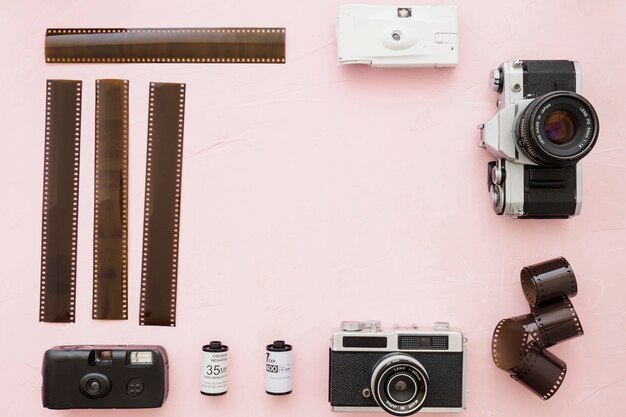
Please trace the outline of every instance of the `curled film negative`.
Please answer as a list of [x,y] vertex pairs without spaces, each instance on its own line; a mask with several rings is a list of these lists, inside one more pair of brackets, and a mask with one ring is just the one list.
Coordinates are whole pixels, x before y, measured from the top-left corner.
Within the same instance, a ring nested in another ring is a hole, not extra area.
[[575,296],[577,292],[576,278],[568,262],[564,258],[560,257],[534,265],[524,267],[520,273],[522,288],[530,307],[530,313],[500,321],[494,331],[492,341],[492,358],[497,367],[510,373],[512,378],[516,379],[544,400],[553,396],[561,385],[567,370],[566,363],[545,348],[584,334],[583,330],[575,310],[569,298]]
[[173,83],[151,83],[150,86],[144,216],[141,290],[140,307],[140,325],[175,326],[179,229],[182,163],[185,92],[185,84]]
[[46,62],[51,63],[285,63],[285,28],[248,28],[234,27],[234,28],[118,28],[88,29],[84,28],[48,29],[46,33],[45,46]]
[[109,80],[96,80],[95,156],[94,211],[93,262],[93,302],[92,319],[127,319],[127,223],[128,187],[128,80]]
[[80,130],[81,124],[81,81],[71,80],[47,80],[46,107],[42,230],[40,300],[39,322],[75,322],[76,271],[79,181]]

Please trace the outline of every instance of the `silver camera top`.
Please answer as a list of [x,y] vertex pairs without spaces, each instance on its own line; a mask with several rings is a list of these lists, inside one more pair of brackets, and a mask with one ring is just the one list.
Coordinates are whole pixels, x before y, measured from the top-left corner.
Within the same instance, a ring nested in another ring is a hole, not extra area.
[[[502,62],[499,67],[491,71],[489,81],[490,88],[494,91],[498,93],[498,99],[495,105],[500,109],[521,100],[535,98],[524,90],[524,61],[520,60]],[[576,83],[575,92],[581,95],[581,71],[579,62],[572,61],[575,72]]]
[[388,329],[381,327],[380,321],[343,321],[338,329],[334,330],[332,340],[332,350],[369,351],[412,351],[435,352],[441,351],[454,352],[463,352],[465,339],[460,331],[451,327],[447,322],[437,322],[432,327],[421,328],[413,324],[408,326],[395,325]]

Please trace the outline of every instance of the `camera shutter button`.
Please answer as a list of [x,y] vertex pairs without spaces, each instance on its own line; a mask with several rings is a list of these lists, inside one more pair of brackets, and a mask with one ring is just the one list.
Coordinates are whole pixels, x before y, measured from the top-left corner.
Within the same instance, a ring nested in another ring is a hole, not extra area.
[[138,396],[143,392],[144,388],[144,383],[142,379],[140,378],[135,378],[128,381],[127,386],[127,395],[134,397]]
[[363,324],[362,322],[354,321],[343,321],[340,326],[342,331],[353,332],[357,331],[361,331],[363,328]]
[[366,328],[371,332],[377,332],[379,329],[380,331],[381,323],[382,322],[374,320],[372,321],[368,321],[366,324]]
[[441,331],[446,331],[450,330],[450,326],[449,323],[445,322],[436,322],[434,326],[434,330]]

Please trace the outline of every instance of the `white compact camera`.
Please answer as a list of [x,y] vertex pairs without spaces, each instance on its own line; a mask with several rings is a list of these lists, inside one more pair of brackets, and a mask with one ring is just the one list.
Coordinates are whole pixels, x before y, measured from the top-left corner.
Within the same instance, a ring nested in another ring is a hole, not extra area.
[[459,52],[458,15],[456,6],[379,6],[352,4],[340,6],[337,22],[337,55],[339,64],[365,64],[374,67],[452,67],[458,64]]

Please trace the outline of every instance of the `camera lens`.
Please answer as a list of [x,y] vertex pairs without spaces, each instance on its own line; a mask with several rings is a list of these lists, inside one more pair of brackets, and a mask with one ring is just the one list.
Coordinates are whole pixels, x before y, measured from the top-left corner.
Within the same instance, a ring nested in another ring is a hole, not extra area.
[[568,110],[557,110],[549,114],[546,118],[544,126],[544,132],[548,140],[558,145],[563,145],[569,143],[574,138],[578,128],[577,118]]
[[86,388],[89,393],[93,395],[97,395],[101,390],[102,388],[101,384],[98,380],[92,379],[87,382]]
[[573,92],[561,91],[556,91],[537,98],[528,105],[519,119],[517,141],[520,149],[530,160],[540,165],[573,165],[590,152],[597,140],[599,129],[597,113],[590,103],[582,96]]
[[418,384],[414,377],[413,377],[408,373],[399,373],[390,377],[387,383],[387,394],[390,399],[399,404],[405,404],[411,401],[417,395],[418,389]]
[[103,397],[108,394],[111,388],[111,384],[109,378],[102,374],[94,373],[85,375],[80,382],[80,389],[82,393],[86,396],[90,398],[99,398]]
[[405,416],[413,414],[421,409],[426,398],[428,379],[427,373],[419,362],[414,358],[405,354],[395,353],[383,357],[377,364],[372,374],[371,385],[371,391],[378,405],[387,413],[398,416]]

